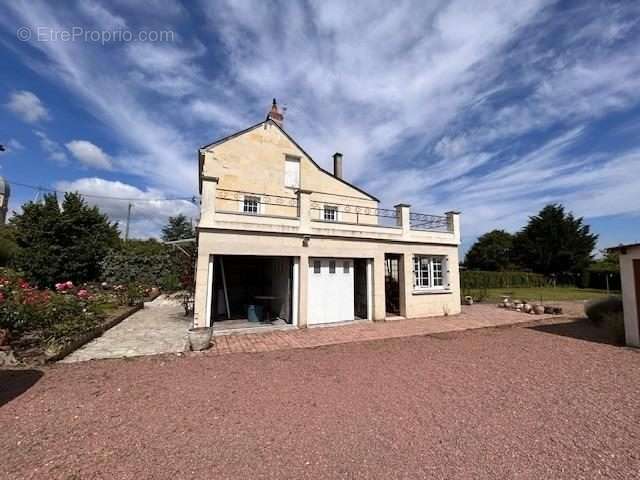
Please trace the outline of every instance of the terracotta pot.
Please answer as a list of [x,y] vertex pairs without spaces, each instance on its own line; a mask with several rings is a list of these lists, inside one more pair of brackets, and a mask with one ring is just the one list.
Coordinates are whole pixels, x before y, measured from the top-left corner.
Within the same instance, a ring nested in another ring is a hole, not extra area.
[[211,344],[212,333],[212,329],[208,327],[200,327],[196,328],[192,328],[188,330],[188,336],[191,350],[196,351],[201,351],[207,349]]

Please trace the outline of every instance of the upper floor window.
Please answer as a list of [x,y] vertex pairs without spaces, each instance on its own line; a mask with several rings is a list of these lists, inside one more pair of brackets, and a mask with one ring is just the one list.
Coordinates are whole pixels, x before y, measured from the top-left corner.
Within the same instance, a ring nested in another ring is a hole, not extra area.
[[261,203],[260,201],[260,197],[254,196],[244,196],[242,208],[244,213],[252,214],[256,215],[260,213],[260,207]]
[[284,183],[285,187],[296,188],[300,188],[300,159],[295,157],[287,156],[285,158],[285,170]]
[[323,220],[326,221],[333,222],[337,222],[338,220],[338,208],[335,206],[324,205],[323,210]]
[[445,257],[441,256],[432,256],[414,255],[414,287],[417,289],[431,289],[444,288],[445,273],[444,269],[445,261]]

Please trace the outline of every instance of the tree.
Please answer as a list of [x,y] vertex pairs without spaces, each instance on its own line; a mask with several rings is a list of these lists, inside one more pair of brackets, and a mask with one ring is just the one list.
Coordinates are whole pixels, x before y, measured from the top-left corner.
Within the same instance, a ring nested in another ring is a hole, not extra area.
[[513,235],[503,230],[493,230],[479,237],[467,253],[465,259],[465,266],[469,269],[478,270],[501,271],[513,268],[512,256],[513,240]]
[[192,224],[184,214],[180,214],[174,217],[169,217],[168,222],[162,229],[162,239],[165,241],[172,241],[193,238],[195,234]]
[[575,275],[583,273],[592,262],[594,250],[598,236],[590,233],[590,227],[583,222],[583,218],[576,218],[570,213],[565,213],[564,206],[557,204],[546,205],[536,216],[530,217],[529,222],[514,238],[514,247],[515,257],[522,266],[546,275],[567,273]]
[[90,207],[78,193],[66,193],[61,206],[54,194],[45,195],[42,203],[29,202],[23,205],[22,213],[12,216],[11,223],[15,229],[15,237],[20,250],[15,261],[16,267],[24,273],[30,281],[41,287],[51,287],[57,282],[70,280],[76,283],[97,280],[100,275],[100,262],[109,250],[119,244],[119,232],[117,223],[111,223],[106,215],[102,214],[97,207]]

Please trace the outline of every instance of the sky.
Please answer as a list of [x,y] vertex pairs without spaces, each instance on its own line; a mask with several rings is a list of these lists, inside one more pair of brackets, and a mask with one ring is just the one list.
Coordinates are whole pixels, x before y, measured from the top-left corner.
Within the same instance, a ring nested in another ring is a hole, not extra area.
[[461,210],[463,249],[467,249],[477,236],[496,227],[515,232],[547,203],[560,203],[587,222],[599,236],[599,248],[640,240],[640,2],[586,1],[451,1],[275,2],[146,0],[35,2],[8,1],[0,18],[0,142],[8,147],[0,156],[0,174],[12,183],[11,209],[19,211],[21,203],[37,198],[38,191],[18,184],[85,193],[113,219],[122,223],[132,202],[131,236],[156,236],[169,215],[181,213],[197,219],[197,148],[263,120],[274,97],[286,108],[285,128],[321,166],[330,169],[332,152],[343,152],[345,178],[380,198],[385,208],[403,201],[422,214]]

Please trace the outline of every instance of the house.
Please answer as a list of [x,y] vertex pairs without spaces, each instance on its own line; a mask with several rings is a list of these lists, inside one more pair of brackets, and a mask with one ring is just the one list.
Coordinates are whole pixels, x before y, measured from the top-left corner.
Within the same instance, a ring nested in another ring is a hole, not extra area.
[[615,250],[619,252],[619,257],[623,304],[626,344],[630,346],[640,347],[640,243],[623,245],[608,250]]
[[223,329],[258,325],[255,321],[302,327],[358,320],[382,321],[398,318],[437,316],[460,313],[460,301],[458,248],[460,241],[459,214],[430,215],[412,212],[409,205],[400,204],[391,209],[381,208],[377,197],[344,180],[341,153],[333,154],[333,173],[322,169],[283,128],[283,116],[275,101],[266,119],[246,129],[202,147],[199,151],[199,184],[201,196],[201,216],[197,230],[198,254],[197,260],[194,327],[212,326]]

